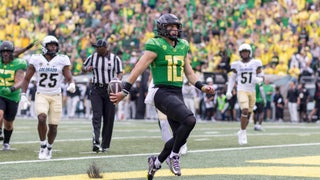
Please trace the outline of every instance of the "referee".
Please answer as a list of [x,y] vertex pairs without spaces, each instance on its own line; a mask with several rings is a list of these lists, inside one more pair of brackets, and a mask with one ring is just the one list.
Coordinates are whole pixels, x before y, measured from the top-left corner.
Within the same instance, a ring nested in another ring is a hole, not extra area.
[[[92,121],[93,131],[93,146],[92,150],[96,152],[100,151],[105,152],[109,149],[112,136],[113,127],[114,123],[115,111],[115,106],[110,100],[107,92],[108,84],[112,79],[116,78],[121,79],[122,77],[122,63],[120,58],[114,54],[109,51],[108,44],[104,39],[100,39],[93,46],[95,50],[85,61],[82,68],[84,72],[93,72],[93,77],[91,89],[91,101],[93,113]],[[101,133],[102,140],[101,147],[100,144],[100,135],[102,120],[103,117],[102,135]]]

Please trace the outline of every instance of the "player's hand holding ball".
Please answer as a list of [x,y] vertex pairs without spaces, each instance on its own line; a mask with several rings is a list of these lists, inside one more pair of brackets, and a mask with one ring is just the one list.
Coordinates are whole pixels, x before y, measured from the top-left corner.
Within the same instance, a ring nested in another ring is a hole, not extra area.
[[108,87],[108,93],[110,96],[110,93],[114,93],[114,94],[119,92],[122,91],[123,85],[122,86],[122,81],[121,81],[118,79],[113,79],[109,82]]

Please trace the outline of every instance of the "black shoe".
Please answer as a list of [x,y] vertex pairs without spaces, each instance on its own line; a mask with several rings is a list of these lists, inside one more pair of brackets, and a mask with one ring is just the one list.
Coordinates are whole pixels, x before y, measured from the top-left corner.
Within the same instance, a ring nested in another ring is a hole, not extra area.
[[108,152],[109,150],[109,148],[102,148],[101,152]]
[[97,153],[100,152],[100,145],[96,144],[94,144],[93,147],[92,151]]
[[154,176],[155,172],[161,168],[161,166],[157,167],[155,166],[155,162],[157,158],[156,156],[150,156],[148,159],[148,165],[149,167],[147,177],[148,180],[152,180]]

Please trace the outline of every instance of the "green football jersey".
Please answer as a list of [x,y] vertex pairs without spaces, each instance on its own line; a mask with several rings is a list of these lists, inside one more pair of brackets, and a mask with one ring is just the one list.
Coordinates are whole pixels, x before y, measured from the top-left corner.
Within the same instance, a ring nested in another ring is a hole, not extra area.
[[189,45],[186,40],[180,39],[175,47],[172,47],[165,39],[161,38],[152,38],[147,41],[145,46],[145,50],[151,51],[157,54],[156,58],[151,64],[151,69],[154,82],[155,85],[166,85],[173,86],[182,87],[184,76],[184,70],[185,58],[189,50]]
[[[16,71],[19,70],[26,70],[27,66],[26,60],[18,59],[19,58],[15,59],[8,64],[4,64],[1,60],[0,63],[0,89],[7,87],[10,87],[14,85],[14,80]],[[8,99],[12,101],[19,102],[20,100],[20,95],[21,89],[19,89],[7,95],[0,94],[0,96]]]

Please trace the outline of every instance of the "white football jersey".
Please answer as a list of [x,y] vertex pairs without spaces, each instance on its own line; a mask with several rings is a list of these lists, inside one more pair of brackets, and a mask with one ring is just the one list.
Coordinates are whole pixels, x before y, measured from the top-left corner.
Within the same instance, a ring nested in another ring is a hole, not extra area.
[[62,71],[65,66],[69,66],[71,65],[69,57],[65,55],[56,55],[52,60],[48,61],[47,60],[42,54],[33,54],[29,60],[29,64],[31,64],[34,66],[36,73],[37,88],[37,92],[48,94],[54,94],[61,93],[62,81],[63,83],[64,78],[63,73]]
[[245,63],[241,61],[236,61],[231,64],[231,69],[232,69],[236,70],[236,74],[237,90],[239,90],[253,92],[255,91],[255,78],[257,75],[257,73],[256,72],[258,68],[262,66],[262,64],[260,60],[252,59],[250,61]]

